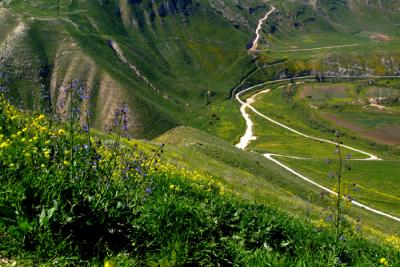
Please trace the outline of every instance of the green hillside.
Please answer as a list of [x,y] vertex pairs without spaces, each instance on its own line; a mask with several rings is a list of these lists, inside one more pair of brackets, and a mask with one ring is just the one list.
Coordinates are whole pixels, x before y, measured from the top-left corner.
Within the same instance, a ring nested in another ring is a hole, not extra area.
[[[393,235],[385,239],[367,239],[349,227],[338,240],[328,221],[310,219],[306,221],[290,216],[275,208],[263,205],[238,197],[243,190],[237,187],[233,191],[229,182],[201,171],[191,171],[173,163],[172,148],[135,140],[128,140],[119,136],[117,129],[110,135],[98,134],[89,128],[87,133],[77,134],[75,122],[69,122],[64,130],[47,121],[45,116],[18,111],[3,99],[0,103],[0,142],[0,176],[2,180],[0,199],[0,254],[1,264],[22,266],[29,265],[91,265],[119,266],[144,265],[148,266],[215,265],[306,265],[335,266],[339,263],[360,266],[399,263],[398,238]],[[244,152],[237,152],[222,141],[211,137],[206,147],[213,145],[220,147],[221,164],[233,165],[224,158],[224,153],[248,155]],[[202,142],[203,133],[188,129],[177,129],[184,132],[189,132]],[[244,159],[244,164],[237,162],[239,169],[257,170]]]
[[324,72],[330,75],[362,76],[367,74],[372,75],[394,75],[398,73],[400,56],[398,51],[400,32],[399,22],[400,16],[398,10],[400,4],[396,1],[317,1],[272,1],[276,10],[263,28],[260,45],[259,62],[258,66],[262,68],[261,72],[278,77],[286,76],[295,74],[300,75],[317,72]]
[[[59,3],[48,1],[11,1],[2,10],[2,18],[7,26],[1,29],[2,47],[7,56],[7,60],[14,67],[9,71],[15,74],[12,80],[13,87],[12,94],[30,108],[47,107],[49,103],[41,103],[40,96],[49,95],[53,110],[63,97],[60,88],[72,80],[78,79],[86,85],[92,97],[93,121],[99,128],[104,128],[109,121],[112,110],[124,103],[128,104],[130,111],[131,132],[137,136],[152,137],[178,124],[184,124],[189,117],[184,114],[196,112],[214,98],[224,99],[228,96],[231,89],[249,72],[253,69],[252,60],[245,49],[252,36],[252,29],[265,8],[252,1],[244,5],[257,7],[253,12],[233,6],[209,6],[208,2],[176,1],[165,2],[143,1],[63,1]],[[229,16],[232,12],[240,21],[235,23]]]
[[400,127],[400,3],[396,0],[59,0],[0,0],[0,266],[335,266],[400,266],[400,197],[399,193]]
[[[206,105],[215,102],[219,103],[230,95],[231,90],[251,73],[254,81],[317,71],[322,71],[332,74],[350,74],[360,75],[366,72],[378,74],[394,74],[397,70],[399,26],[395,23],[399,19],[397,2],[385,1],[382,5],[366,4],[361,1],[313,1],[309,3],[282,1],[266,4],[261,1],[211,1],[202,0],[156,1],[60,1],[56,2],[39,0],[31,1],[2,1],[0,39],[2,52],[10,66],[12,95],[27,107],[58,110],[57,105],[64,101],[60,88],[76,78],[86,85],[91,95],[92,121],[100,129],[105,129],[110,122],[110,114],[116,107],[128,104],[130,111],[131,134],[140,137],[152,138],[177,125],[192,125],[196,127],[203,122],[197,119]],[[270,8],[273,4],[277,9],[264,27],[260,45],[265,51],[255,57],[246,50],[253,36],[258,21]],[[313,48],[343,45],[357,45],[356,52],[354,46],[308,51],[287,51],[292,49]]]

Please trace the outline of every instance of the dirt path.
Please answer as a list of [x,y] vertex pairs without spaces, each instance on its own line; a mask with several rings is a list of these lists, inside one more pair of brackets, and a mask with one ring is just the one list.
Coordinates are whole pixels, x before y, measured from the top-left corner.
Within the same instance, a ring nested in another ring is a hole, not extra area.
[[[251,140],[255,140],[256,137],[253,134],[253,123],[251,120],[250,116],[246,111],[247,107],[255,113],[271,122],[280,126],[290,131],[307,138],[335,145],[337,143],[325,139],[313,137],[296,130],[290,127],[270,118],[256,110],[251,104],[254,103],[256,96],[271,91],[268,89],[260,92],[247,99],[245,103],[239,97],[244,93],[256,88],[270,84],[290,80],[288,79],[266,82],[246,89],[236,94],[236,98],[241,105],[241,115],[245,118],[247,127],[245,135],[241,138],[240,143],[235,146],[243,150],[247,147]],[[263,156],[303,180],[333,195],[337,195],[337,193],[330,189],[321,185],[309,178],[297,172],[293,169],[274,158],[275,157],[292,157],[284,155],[265,153]],[[388,218],[400,222],[400,218],[368,206],[356,201],[351,200],[351,203],[358,207],[365,209],[371,212]],[[360,160],[382,160],[373,154],[345,145],[341,146],[368,156],[366,159],[357,159]],[[309,77],[296,78],[296,80],[303,80],[311,78]]]
[[362,44],[358,44],[358,43],[356,44],[339,45],[333,46],[320,47],[312,48],[307,48],[289,49],[271,49],[257,50],[257,52],[294,52],[309,51],[318,50],[333,49],[337,48],[352,47],[359,46]]
[[256,37],[251,48],[250,47],[250,51],[256,52],[257,50],[258,44],[260,37],[260,32],[264,23],[265,23],[269,16],[271,14],[275,11],[275,7],[271,6],[271,10],[267,12],[265,16],[259,21],[257,28],[255,32],[256,33]]
[[269,92],[269,89],[266,90],[258,93],[247,99],[246,103],[241,106],[240,111],[246,122],[246,130],[245,134],[241,137],[240,142],[235,146],[241,149],[245,149],[249,144],[251,140],[256,140],[256,138],[253,134],[253,123],[250,117],[246,112],[246,108],[254,102],[257,95],[258,95],[265,92]]
[[[240,99],[240,95],[253,89],[255,87],[251,87],[236,94],[236,99],[244,106],[251,109],[253,112],[267,120],[287,130],[309,139],[322,142],[331,144],[336,146],[336,143],[332,141],[325,139],[311,136],[294,129],[271,118],[261,113],[250,104],[248,99],[245,103]],[[348,149],[368,156],[368,158],[362,160],[381,160],[378,157],[370,153],[345,145],[341,146]],[[254,102],[254,97],[260,94],[269,92],[269,90],[264,90],[249,99]],[[246,112],[245,108],[241,109],[242,116],[250,116]],[[244,140],[247,141],[247,145],[250,141],[248,134],[248,138]],[[252,121],[251,124],[246,121],[248,126],[251,125],[252,127]],[[254,138],[252,133],[251,129],[251,138]],[[247,146],[241,149],[243,149],[247,147]]]
[[[312,184],[325,191],[336,196],[338,195],[337,193],[328,188],[321,185],[309,178],[297,172],[293,169],[273,158],[274,154],[268,154],[264,154],[264,158],[265,157],[288,171],[293,174],[311,184]],[[363,208],[369,211],[374,213],[394,220],[400,222],[400,218],[381,211],[370,207],[359,202],[354,200],[350,200],[352,204],[358,207]]]

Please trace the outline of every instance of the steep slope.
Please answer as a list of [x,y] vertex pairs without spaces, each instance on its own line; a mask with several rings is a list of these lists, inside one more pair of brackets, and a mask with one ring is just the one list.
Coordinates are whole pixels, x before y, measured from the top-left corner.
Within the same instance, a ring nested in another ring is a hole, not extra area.
[[398,75],[400,66],[400,55],[397,48],[399,46],[400,28],[398,22],[400,18],[399,5],[398,1],[270,1],[276,9],[264,26],[259,46],[259,67],[271,67],[264,74],[282,77],[298,74],[308,74],[316,72],[325,72],[331,75]]
[[[397,1],[331,1],[325,0],[305,1],[273,1],[269,2],[244,0],[215,1],[207,0],[142,0],[128,1],[122,0],[82,1],[78,0],[53,2],[42,0],[26,1],[15,0],[2,2],[0,38],[2,50],[9,65],[11,95],[28,107],[57,110],[57,103],[63,103],[60,88],[76,78],[86,85],[90,95],[92,122],[96,127],[104,129],[112,123],[112,112],[126,104],[129,110],[130,133],[134,136],[152,138],[177,125],[201,125],[201,111],[212,102],[219,103],[228,97],[232,89],[251,74],[256,81],[322,72],[331,75],[353,75],[376,74],[396,75],[399,71],[400,55],[397,48],[399,43],[399,5]],[[251,53],[246,49],[251,47],[258,22],[272,6],[276,8],[262,27],[257,54]]]
[[[152,137],[178,124],[184,124],[187,119],[186,112],[195,112],[215,97],[224,98],[229,95],[229,91],[245,75],[253,68],[252,57],[247,54],[246,47],[252,37],[252,28],[267,7],[259,1],[245,1],[241,4],[236,2],[194,1],[66,1],[51,4],[47,1],[21,1],[15,0],[3,6],[1,18],[8,22],[3,24],[0,35],[3,41],[2,50],[11,66],[9,73],[20,73],[11,78],[11,94],[31,108],[52,106],[54,111],[59,100],[61,86],[65,86],[72,80],[79,79],[90,92],[93,117],[93,121],[97,127],[102,128],[111,123],[111,112],[125,103],[129,106],[131,133],[140,137]],[[49,103],[43,104],[42,95],[50,95]]]

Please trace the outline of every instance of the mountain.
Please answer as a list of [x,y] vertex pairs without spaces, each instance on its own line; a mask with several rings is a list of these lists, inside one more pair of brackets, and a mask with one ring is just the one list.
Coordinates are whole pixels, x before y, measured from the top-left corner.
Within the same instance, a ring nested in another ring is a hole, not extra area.
[[400,52],[400,4],[397,0],[42,0],[0,0],[0,180],[0,239],[0,265],[34,265],[38,264],[128,266],[244,265],[393,266],[400,263],[400,198],[398,185],[400,180]]
[[[268,69],[264,72],[274,73],[278,78],[280,73],[289,74],[297,73],[301,75],[317,71],[322,71],[332,75],[396,75],[399,71],[400,55],[398,51],[400,31],[400,6],[398,1],[342,1],[323,0],[319,1],[272,1],[271,4],[275,5],[276,10],[271,16],[264,27],[261,42],[265,50],[259,59],[262,68],[267,64]],[[282,62],[286,63],[275,66],[270,65]]]
[[[296,57],[283,53],[261,53],[256,56],[247,52],[259,19],[274,5],[277,9],[264,27],[260,45],[267,49],[291,49],[370,42],[373,50],[379,45],[394,47],[393,42],[399,35],[399,4],[395,1],[282,1],[211,1],[202,0],[136,1],[80,1],[76,0],[52,2],[36,0],[28,1],[2,1],[0,39],[3,54],[11,67],[8,67],[11,94],[26,107],[57,110],[59,104],[65,102],[60,88],[75,80],[79,80],[89,92],[93,125],[101,129],[110,125],[113,111],[123,105],[128,105],[131,134],[138,137],[152,138],[177,125],[184,125],[193,122],[204,107],[211,102],[224,100],[241,80],[261,67],[259,75],[262,79],[306,73],[317,70],[345,73],[379,72],[384,67],[392,73],[398,70],[399,55],[397,50],[390,52],[373,51],[369,60],[357,55],[349,62],[347,53],[330,53],[311,57],[299,62]],[[270,67],[271,63],[288,61],[284,65]],[[65,104],[58,113],[64,113]]]
[[[124,104],[128,105],[130,126],[133,135],[141,137],[153,137],[176,125],[184,124],[188,117],[188,113],[197,111],[206,104],[209,98],[226,98],[233,87],[253,68],[252,57],[247,54],[246,46],[251,39],[257,20],[268,7],[259,1],[205,1],[171,0],[167,1],[92,1],[61,1],[51,4],[47,1],[3,1],[1,12],[2,27],[0,35],[3,51],[12,68],[7,69],[13,74],[11,78],[11,94],[30,108],[37,107],[57,109],[57,103],[64,102],[61,87],[76,79],[85,85],[90,94],[92,109],[92,123],[100,128],[105,128],[111,121],[113,111]],[[49,96],[48,100],[42,100],[43,96]]]

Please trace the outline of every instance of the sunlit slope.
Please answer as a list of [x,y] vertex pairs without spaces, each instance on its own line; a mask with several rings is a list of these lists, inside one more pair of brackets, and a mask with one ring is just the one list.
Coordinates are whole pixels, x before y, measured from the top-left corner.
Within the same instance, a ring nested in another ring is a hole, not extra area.
[[[247,0],[240,7],[229,2],[221,3],[202,1],[64,1],[57,4],[49,1],[10,1],[10,5],[3,5],[1,16],[8,26],[1,29],[2,49],[10,65],[12,95],[30,108],[54,106],[60,101],[60,86],[68,84],[71,80],[78,79],[86,85],[91,94],[93,121],[99,128],[105,128],[110,122],[108,114],[123,104],[127,104],[130,110],[130,118],[132,133],[137,136],[152,137],[178,124],[184,124],[187,120],[186,112],[195,112],[200,108],[217,98],[226,98],[231,90],[244,76],[253,69],[252,58],[246,51],[246,47],[253,35],[252,30],[258,19],[268,7],[264,4]],[[50,103],[42,103],[41,98],[45,95],[50,95]]]
[[398,53],[400,30],[398,22],[400,20],[399,5],[398,1],[272,1],[271,4],[275,6],[276,10],[264,25],[260,41],[259,66],[263,68],[262,74],[278,78],[295,74],[301,75],[319,72],[323,72],[327,75],[394,75],[398,74],[400,54]]

